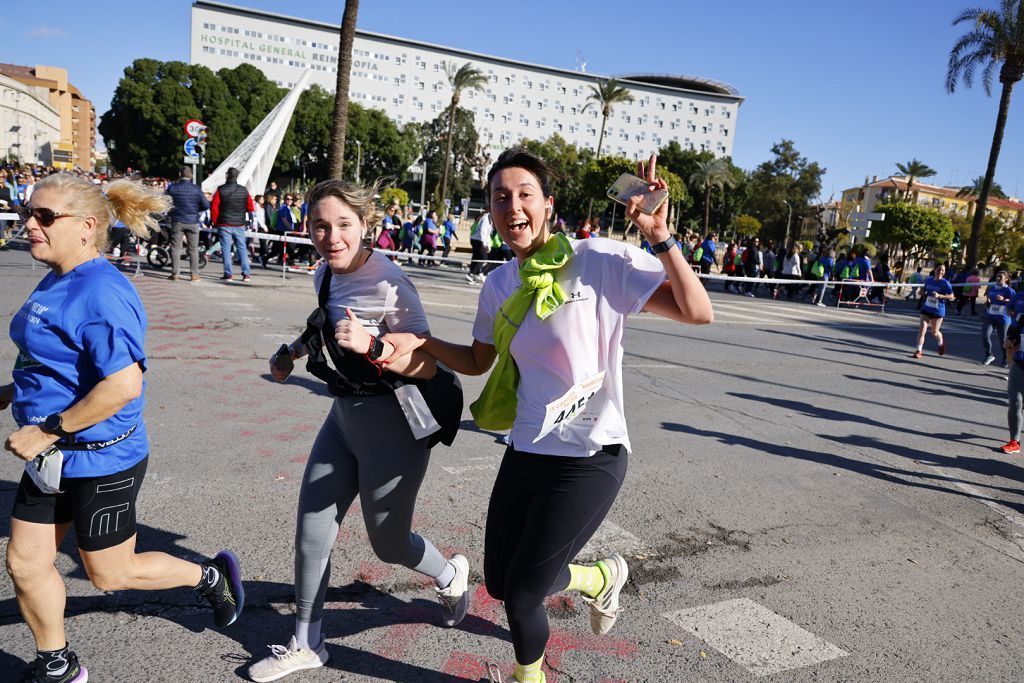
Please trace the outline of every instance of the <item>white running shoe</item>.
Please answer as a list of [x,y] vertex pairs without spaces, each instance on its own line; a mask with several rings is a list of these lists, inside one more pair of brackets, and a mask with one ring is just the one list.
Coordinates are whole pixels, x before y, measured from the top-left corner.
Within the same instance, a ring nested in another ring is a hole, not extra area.
[[605,566],[609,573],[605,586],[599,595],[592,599],[584,596],[583,600],[590,605],[592,631],[598,635],[604,635],[613,627],[621,609],[619,605],[619,596],[628,579],[628,567],[623,557],[618,554],[614,554],[598,563]]
[[465,276],[467,280],[470,284],[477,284],[477,280],[475,276],[473,274],[467,273]]
[[983,362],[983,365],[987,366],[994,362],[995,358],[994,356],[990,355],[988,355]]
[[288,643],[287,647],[279,645],[270,645],[271,655],[251,665],[248,670],[249,678],[257,683],[263,683],[276,680],[297,671],[312,669],[322,667],[328,660],[329,656],[325,648],[325,641],[322,637],[320,645],[314,649],[299,646],[293,635]]
[[462,554],[454,554],[450,560],[456,571],[455,576],[447,587],[443,589],[435,588],[442,610],[442,620],[445,626],[453,627],[459,624],[468,612],[469,602],[468,582],[469,576],[469,568],[468,561]]

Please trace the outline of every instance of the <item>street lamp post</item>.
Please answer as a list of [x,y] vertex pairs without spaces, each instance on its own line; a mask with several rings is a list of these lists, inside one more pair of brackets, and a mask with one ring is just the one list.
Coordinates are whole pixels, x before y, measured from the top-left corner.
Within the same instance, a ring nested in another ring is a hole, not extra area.
[[357,184],[360,183],[361,177],[361,141],[355,139],[355,143],[357,147],[357,164],[355,178]]
[[421,216],[425,215],[425,189],[427,170],[427,164],[425,158],[420,160],[421,168],[421,203],[420,212]]
[[789,244],[790,233],[790,229],[792,214],[792,207],[787,200],[783,200],[783,203],[787,206],[789,211],[788,214],[785,235],[784,242],[784,246],[788,248]]

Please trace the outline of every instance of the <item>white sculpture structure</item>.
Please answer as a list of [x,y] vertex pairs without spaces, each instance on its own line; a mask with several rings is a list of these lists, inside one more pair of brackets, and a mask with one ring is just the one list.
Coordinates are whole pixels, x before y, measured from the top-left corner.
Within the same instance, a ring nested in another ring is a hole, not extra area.
[[311,76],[311,71],[306,69],[291,90],[281,101],[242,142],[202,183],[202,191],[212,193],[225,182],[227,169],[232,167],[239,168],[238,183],[246,188],[252,196],[263,193],[287,128],[299,98]]

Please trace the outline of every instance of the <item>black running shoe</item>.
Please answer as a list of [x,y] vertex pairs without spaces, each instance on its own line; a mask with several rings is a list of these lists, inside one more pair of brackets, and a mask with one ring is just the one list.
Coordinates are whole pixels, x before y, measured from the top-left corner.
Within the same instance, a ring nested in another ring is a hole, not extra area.
[[76,652],[69,651],[67,658],[68,667],[64,674],[58,677],[49,676],[45,664],[42,659],[37,658],[32,666],[26,671],[19,683],[86,683],[88,679],[88,672],[86,668],[80,665]]
[[242,612],[244,605],[244,590],[241,579],[240,565],[236,556],[229,550],[223,550],[212,560],[202,563],[205,572],[207,567],[214,567],[219,572],[220,576],[215,586],[207,592],[201,594],[213,607],[215,624],[219,627],[225,627],[235,622]]

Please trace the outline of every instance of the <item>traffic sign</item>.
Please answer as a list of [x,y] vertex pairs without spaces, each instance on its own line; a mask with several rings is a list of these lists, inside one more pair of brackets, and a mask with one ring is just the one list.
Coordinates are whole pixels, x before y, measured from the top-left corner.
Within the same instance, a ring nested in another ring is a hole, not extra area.
[[196,119],[190,119],[185,124],[184,128],[187,135],[191,138],[197,137],[200,133],[206,129],[206,126],[200,121]]
[[188,156],[198,156],[197,143],[195,138],[190,137],[190,138],[186,140],[183,146],[185,154]]
[[197,156],[184,156],[184,164],[197,165],[200,163],[200,158]]

